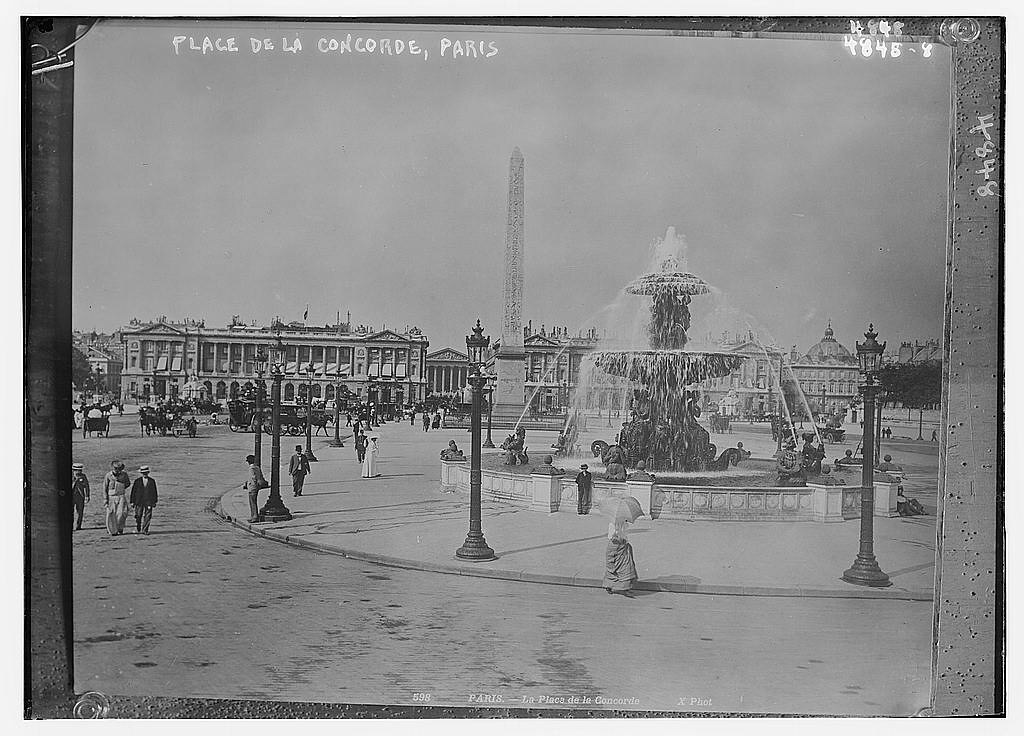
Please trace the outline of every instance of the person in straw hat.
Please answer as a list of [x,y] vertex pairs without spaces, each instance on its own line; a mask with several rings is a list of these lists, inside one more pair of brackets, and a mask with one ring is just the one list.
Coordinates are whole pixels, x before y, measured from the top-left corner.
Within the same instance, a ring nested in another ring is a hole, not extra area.
[[89,482],[84,472],[84,464],[75,462],[72,466],[73,473],[72,490],[72,497],[76,514],[76,523],[75,530],[81,530],[83,517],[85,506],[90,500],[90,487]]
[[134,481],[131,492],[130,502],[135,511],[136,525],[136,533],[142,533],[148,535],[153,511],[158,499],[157,485],[154,479],[150,477],[150,469],[148,465],[143,465],[139,467],[140,477]]
[[116,460],[111,463],[112,470],[106,474],[104,480],[105,512],[107,529],[111,536],[123,535],[124,527],[128,513],[128,500],[125,495],[131,482],[123,462]]
[[608,543],[606,549],[606,570],[602,585],[608,593],[621,592],[628,596],[633,584],[638,578],[631,545],[627,540],[626,526],[644,514],[636,498],[628,497],[620,501],[614,519],[608,526]]

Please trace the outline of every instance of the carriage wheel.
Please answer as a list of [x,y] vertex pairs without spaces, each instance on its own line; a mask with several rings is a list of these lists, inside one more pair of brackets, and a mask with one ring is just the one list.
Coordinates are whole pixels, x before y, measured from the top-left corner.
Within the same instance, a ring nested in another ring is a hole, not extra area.
[[288,429],[288,433],[293,436],[299,436],[302,432],[302,428],[297,425],[289,425]]

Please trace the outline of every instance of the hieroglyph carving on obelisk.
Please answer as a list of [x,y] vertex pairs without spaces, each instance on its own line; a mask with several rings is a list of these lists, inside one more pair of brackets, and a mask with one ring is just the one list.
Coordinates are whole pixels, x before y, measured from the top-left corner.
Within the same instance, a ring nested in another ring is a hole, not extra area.
[[521,346],[523,342],[521,318],[523,297],[524,198],[524,159],[517,146],[513,152],[510,160],[507,223],[505,257],[504,312],[501,342],[503,346]]

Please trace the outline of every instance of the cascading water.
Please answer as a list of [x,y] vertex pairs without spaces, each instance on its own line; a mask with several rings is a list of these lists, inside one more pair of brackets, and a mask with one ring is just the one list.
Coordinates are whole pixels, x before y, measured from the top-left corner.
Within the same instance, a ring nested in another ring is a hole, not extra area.
[[655,243],[653,269],[627,285],[625,293],[652,297],[647,333],[648,347],[643,349],[605,350],[592,353],[590,358],[595,366],[609,375],[624,378],[632,385],[630,421],[623,425],[618,439],[629,467],[643,459],[651,470],[700,471],[708,469],[715,459],[716,448],[710,441],[710,434],[698,423],[700,386],[705,381],[725,376],[741,365],[745,357],[733,353],[685,350],[691,320],[689,307],[692,297],[709,293],[710,288],[706,282],[685,270],[685,242],[671,226],[663,239]]

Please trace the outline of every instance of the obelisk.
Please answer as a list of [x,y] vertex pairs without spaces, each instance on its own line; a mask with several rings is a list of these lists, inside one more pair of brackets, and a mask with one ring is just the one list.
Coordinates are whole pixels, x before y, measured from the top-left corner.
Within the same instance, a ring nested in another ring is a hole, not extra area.
[[524,159],[517,146],[511,155],[509,171],[508,205],[505,247],[504,311],[500,344],[496,357],[497,379],[493,413],[500,418],[519,418],[525,406],[525,353],[521,320],[523,297],[524,215]]

